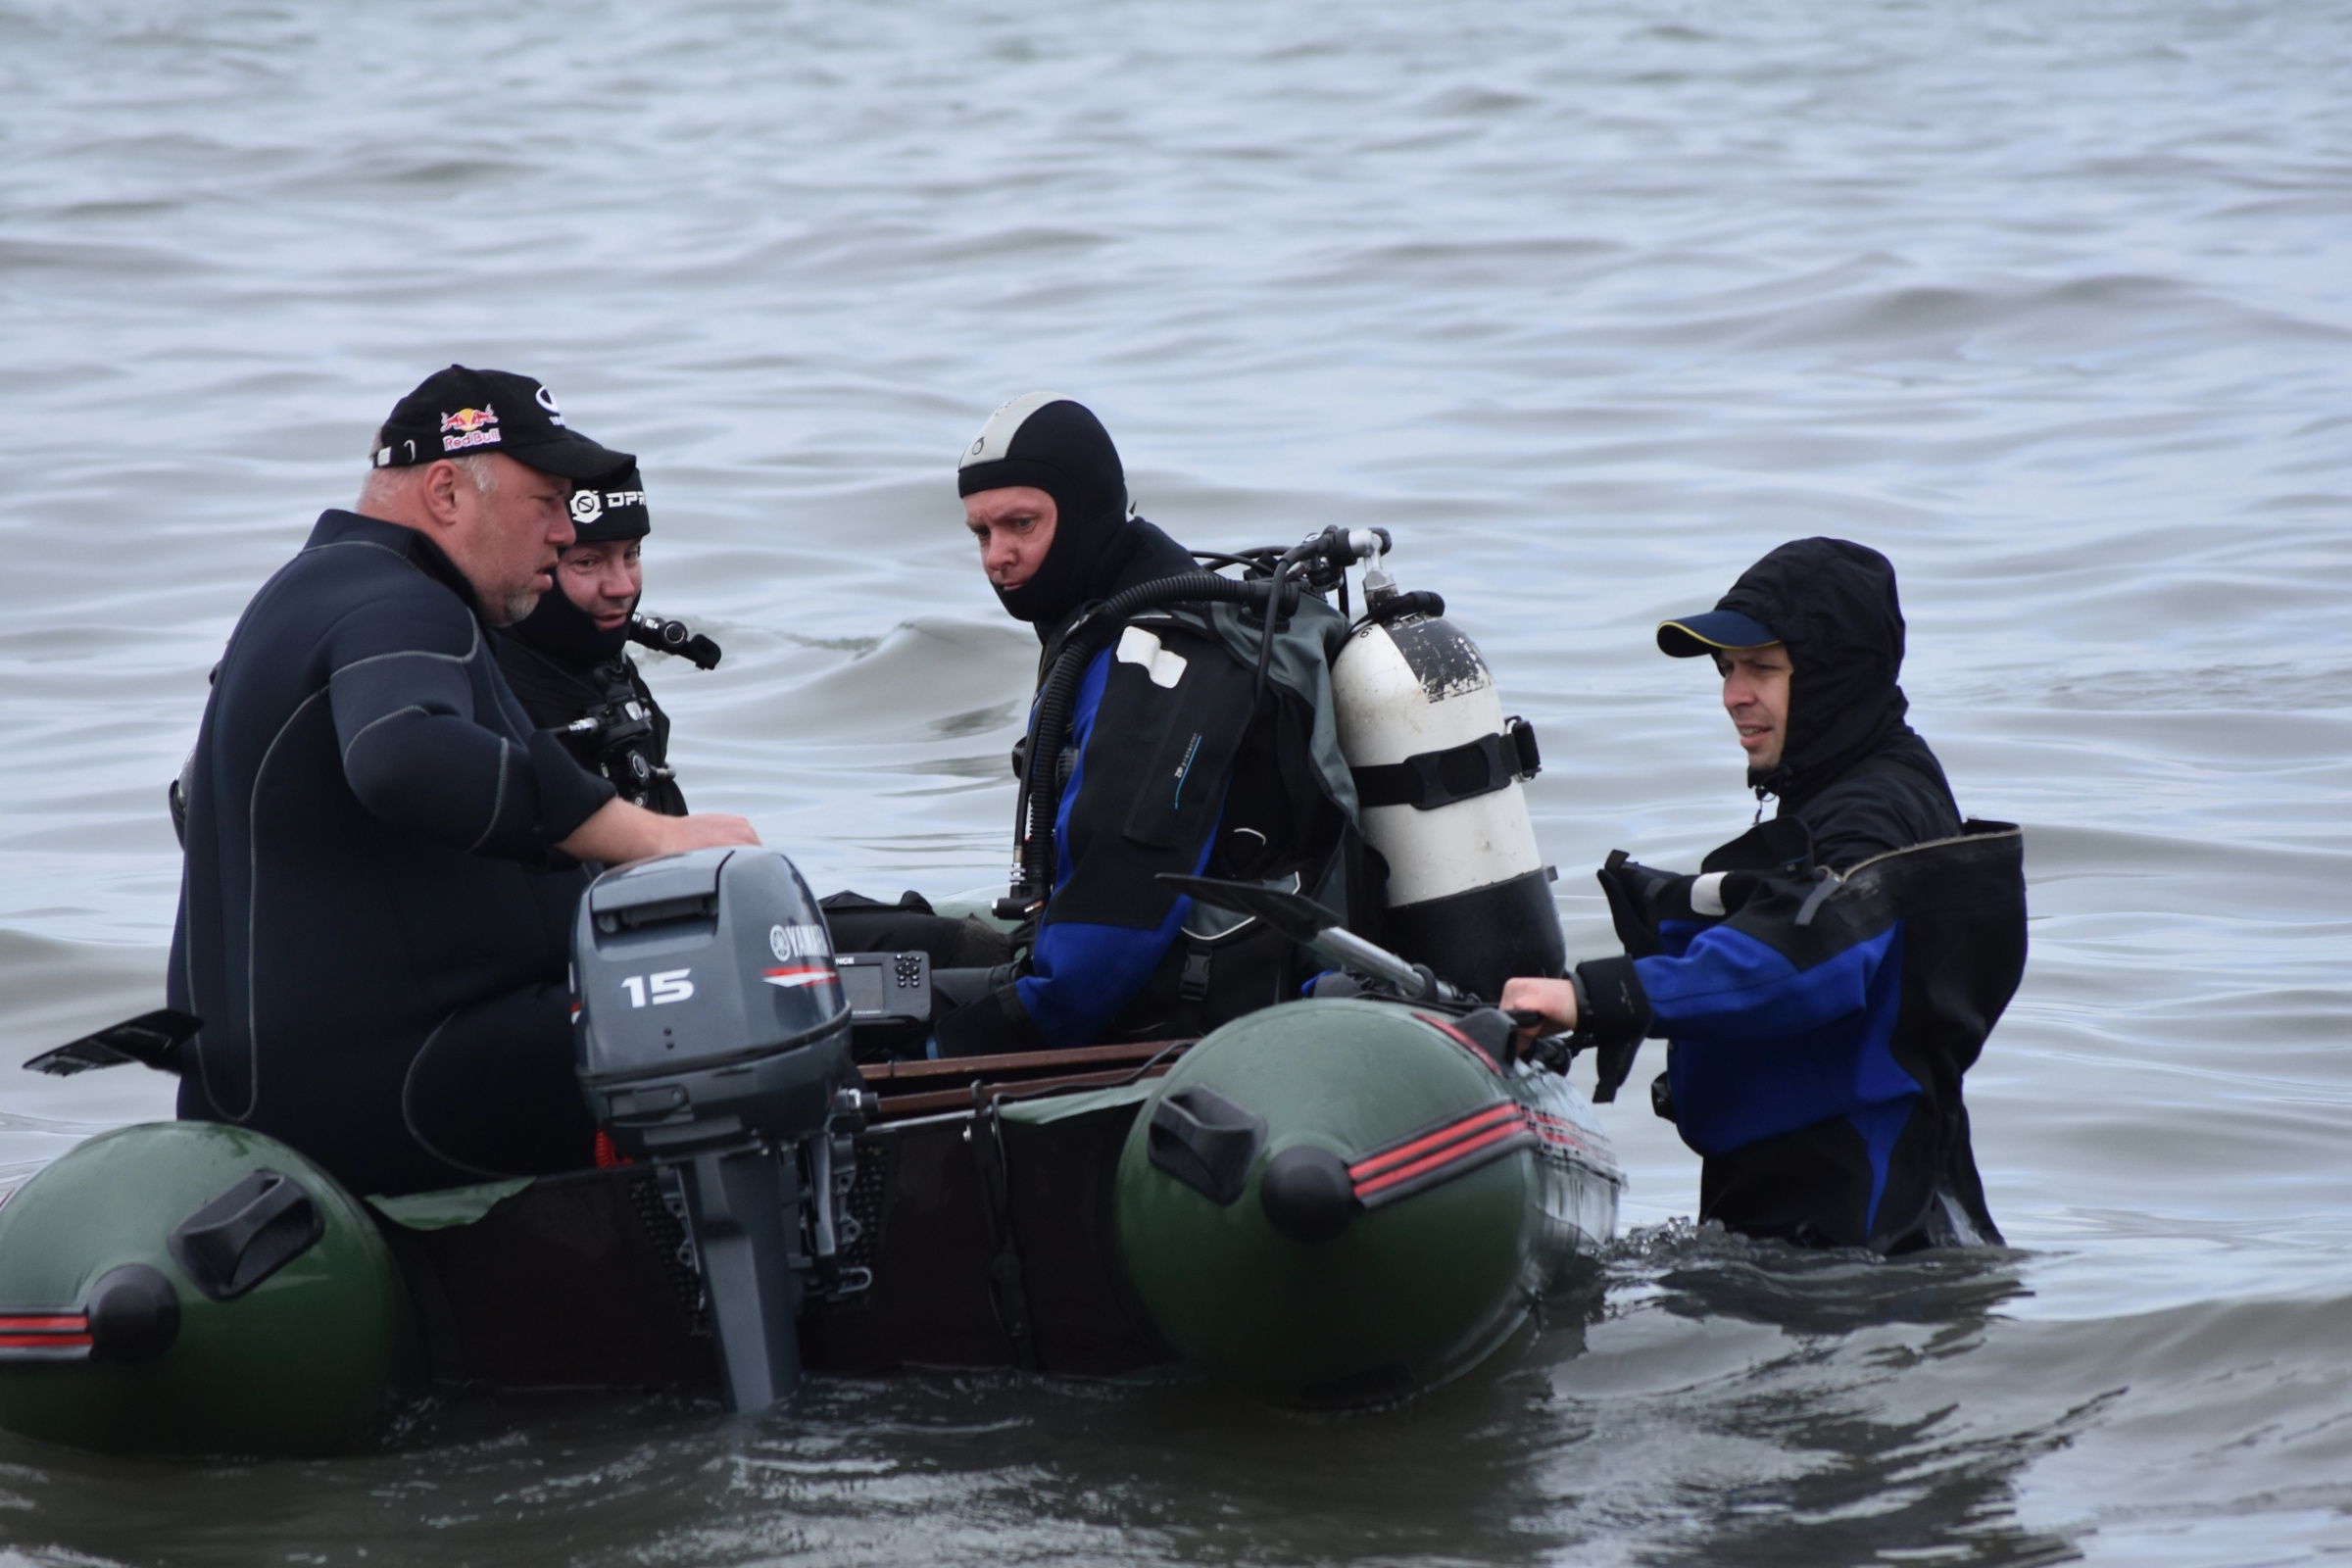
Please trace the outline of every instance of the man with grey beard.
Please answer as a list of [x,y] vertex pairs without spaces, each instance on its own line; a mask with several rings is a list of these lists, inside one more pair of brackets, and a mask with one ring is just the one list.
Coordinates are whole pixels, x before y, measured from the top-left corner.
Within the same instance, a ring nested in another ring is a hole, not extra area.
[[186,859],[169,981],[170,1004],[205,1020],[181,1054],[180,1116],[244,1125],[293,1144],[361,1194],[396,1194],[590,1163],[593,1131],[573,1077],[566,967],[571,921],[588,867],[706,846],[758,843],[748,823],[731,815],[662,816],[620,801],[526,716],[504,679],[485,631],[530,614],[573,530],[566,505],[573,481],[596,481],[635,461],[568,430],[549,391],[526,376],[451,366],[403,398],[379,432],[357,511],[323,513],[305,547],[249,603],[218,669],[184,788]]

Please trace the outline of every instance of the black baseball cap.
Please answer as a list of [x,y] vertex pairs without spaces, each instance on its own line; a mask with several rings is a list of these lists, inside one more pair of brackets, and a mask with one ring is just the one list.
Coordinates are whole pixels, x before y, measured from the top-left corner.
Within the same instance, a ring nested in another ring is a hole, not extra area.
[[543,384],[529,376],[454,365],[429,376],[397,404],[379,431],[373,462],[377,467],[407,466],[480,453],[501,452],[540,471],[579,482],[601,479],[634,464],[634,456],[609,449],[566,427],[554,397]]
[[1782,637],[1760,621],[1737,611],[1718,608],[1706,612],[1667,620],[1658,626],[1656,638],[1660,651],[1673,658],[1693,658],[1725,650],[1759,647],[1783,641]]
[[574,486],[568,505],[578,544],[594,544],[640,539],[651,532],[650,514],[646,505],[642,476],[633,461],[627,466],[595,481]]

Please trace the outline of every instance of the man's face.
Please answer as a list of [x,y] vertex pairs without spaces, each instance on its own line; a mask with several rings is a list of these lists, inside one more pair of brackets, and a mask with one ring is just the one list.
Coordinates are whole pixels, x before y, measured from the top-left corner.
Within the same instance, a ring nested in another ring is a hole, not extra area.
[[572,544],[576,535],[567,510],[571,481],[531,468],[504,454],[490,454],[495,480],[488,492],[476,491],[469,477],[450,465],[438,463],[426,477],[428,501],[436,514],[448,512],[442,547],[467,578],[492,624],[512,624],[527,616],[552,583],[561,551]]
[[602,631],[611,632],[624,622],[643,590],[639,540],[577,544],[564,551],[555,572],[557,584],[577,608],[590,616]]
[[1734,723],[1751,770],[1762,774],[1780,766],[1786,743],[1792,667],[1784,644],[1773,644],[1752,648],[1723,650],[1714,657],[1723,678],[1723,705]]
[[1041,488],[1012,486],[978,492],[964,498],[965,522],[980,547],[983,567],[991,583],[1001,589],[1015,589],[1027,583],[1042,565],[1054,538],[1057,511],[1054,499]]

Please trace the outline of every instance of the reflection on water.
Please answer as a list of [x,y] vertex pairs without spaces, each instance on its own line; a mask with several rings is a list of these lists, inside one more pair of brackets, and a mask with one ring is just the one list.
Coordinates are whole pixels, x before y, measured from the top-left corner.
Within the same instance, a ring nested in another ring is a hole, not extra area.
[[[1270,1415],[1182,1380],[1119,1388],[945,1377],[819,1386],[804,1410],[756,1423],[642,1400],[439,1405],[385,1453],[300,1466],[132,1466],[0,1445],[0,1551],[53,1563],[1146,1561],[2303,1561],[2352,1544],[2352,122],[2343,113],[2344,4],[1614,0],[1580,7],[1128,5],[581,5],[548,16],[434,0],[401,9],[0,0],[1,526],[15,588],[0,635],[0,1057],[24,1054],[156,1003],[178,869],[162,806],[234,615],[326,506],[349,502],[369,426],[428,368],[458,359],[542,374],[583,429],[646,456],[649,608],[696,620],[728,650],[714,672],[651,659],[695,804],[748,814],[821,886],[993,895],[1006,860],[1009,749],[1038,652],[973,569],[949,456],[1004,396],[1054,385],[1104,413],[1146,514],[1198,546],[1293,538],[1337,521],[1395,529],[1400,578],[1442,592],[1544,741],[1533,796],[1573,954],[1606,951],[1609,922],[1586,871],[1613,847],[1684,865],[1747,822],[1738,763],[1703,672],[1655,657],[1649,635],[1786,537],[1843,533],[1897,561],[1911,626],[1906,687],[1968,809],[2026,824],[2034,948],[2024,989],[1969,1082],[1981,1165],[2012,1252],[1884,1265],[1751,1248],[1689,1230],[1696,1162],[1635,1100],[1603,1111],[1636,1183],[1601,1297],[1565,1298],[1533,1345],[1407,1410],[1336,1422]],[[0,1185],[95,1128],[169,1113],[161,1079],[114,1071],[3,1086]]]

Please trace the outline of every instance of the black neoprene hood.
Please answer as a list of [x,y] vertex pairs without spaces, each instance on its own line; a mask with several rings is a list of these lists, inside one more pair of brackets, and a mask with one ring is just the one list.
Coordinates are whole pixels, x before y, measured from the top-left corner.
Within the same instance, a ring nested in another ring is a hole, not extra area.
[[1036,573],[1018,588],[996,590],[1012,616],[1043,626],[1057,621],[1087,596],[1098,565],[1124,534],[1129,522],[1128,498],[1120,457],[1105,428],[1091,411],[1073,400],[1040,392],[1013,399],[999,409],[965,449],[956,473],[959,497],[1020,485],[1045,491],[1056,504],[1054,542]]

